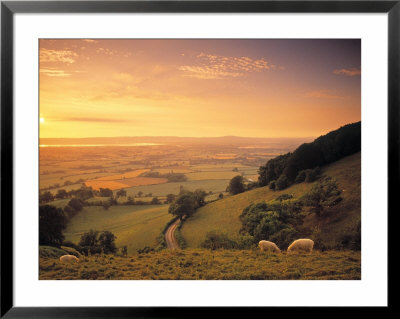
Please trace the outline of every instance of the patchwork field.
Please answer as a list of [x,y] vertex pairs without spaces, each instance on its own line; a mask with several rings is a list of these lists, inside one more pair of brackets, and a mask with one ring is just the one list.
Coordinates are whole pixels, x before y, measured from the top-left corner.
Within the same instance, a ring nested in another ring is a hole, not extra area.
[[128,246],[128,253],[133,254],[136,250],[147,246],[152,247],[156,246],[156,239],[163,228],[172,217],[168,212],[168,205],[149,205],[141,206],[112,206],[107,210],[100,206],[94,206],[86,207],[71,219],[64,233],[66,240],[78,243],[82,234],[89,231],[91,229],[100,231],[109,230],[117,236],[116,243],[116,247]]
[[[108,188],[112,190],[115,190],[123,188],[127,188],[137,186],[154,185],[159,184],[163,184],[167,182],[167,179],[163,178],[141,177],[134,177],[130,178],[115,180],[89,180],[85,182],[86,187],[91,187],[96,190],[98,190],[101,188]],[[111,177],[106,177],[109,178]]]

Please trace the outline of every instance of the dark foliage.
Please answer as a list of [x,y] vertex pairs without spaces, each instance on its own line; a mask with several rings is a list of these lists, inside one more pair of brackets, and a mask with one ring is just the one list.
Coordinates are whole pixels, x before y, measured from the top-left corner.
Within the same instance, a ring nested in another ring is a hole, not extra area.
[[175,200],[171,204],[169,207],[168,212],[179,217],[182,220],[184,216],[190,216],[194,213],[196,209],[206,204],[204,200],[207,193],[201,190],[197,190],[194,192],[190,192],[186,191],[177,196]]
[[306,143],[301,145],[292,153],[288,153],[277,157],[268,161],[265,166],[261,166],[259,170],[259,182],[260,186],[267,186],[271,181],[276,180],[284,173],[287,178],[289,183],[306,181],[308,175],[308,182],[315,180],[317,171],[305,171],[303,170],[311,169],[331,163],[344,157],[355,153],[361,151],[361,121],[355,123],[346,125],[338,129],[318,138],[311,143]]
[[49,205],[39,206],[39,245],[60,246],[64,240],[63,231],[66,227],[67,223],[67,218],[61,208],[57,208],[53,206]]
[[238,248],[238,244],[234,241],[229,238],[226,233],[220,233],[215,231],[211,231],[206,234],[206,238],[204,242],[200,245],[204,248],[205,248],[213,250],[220,249],[231,249]]
[[261,240],[270,240],[275,242],[280,248],[286,245],[298,234],[296,227],[302,224],[303,218],[300,214],[302,207],[301,203],[297,202],[289,202],[271,203],[260,202],[262,203],[253,204],[245,208],[240,216],[240,219],[242,223],[241,233],[252,236],[255,243]]
[[243,176],[239,175],[237,175],[231,179],[227,188],[226,191],[233,195],[235,195],[241,193],[245,191],[245,188]]

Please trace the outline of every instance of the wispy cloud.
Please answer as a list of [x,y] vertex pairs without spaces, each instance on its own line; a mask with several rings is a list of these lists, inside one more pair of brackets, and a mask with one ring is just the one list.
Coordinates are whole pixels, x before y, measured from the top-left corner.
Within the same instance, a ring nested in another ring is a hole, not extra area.
[[309,98],[314,98],[331,99],[340,99],[344,97],[342,96],[341,96],[333,94],[327,90],[317,90],[319,91],[314,91],[308,92],[304,94],[304,97]]
[[52,62],[61,62],[71,64],[75,62],[78,56],[79,55],[74,52],[70,50],[55,50],[42,48],[41,50],[40,48],[40,61],[41,63]]
[[72,73],[66,72],[62,70],[51,69],[41,68],[40,71],[40,73],[51,77],[69,77],[73,74]]
[[41,68],[40,71],[40,73],[51,77],[70,77],[72,74],[77,73],[81,73],[85,71],[66,71],[58,69],[50,68]]
[[194,65],[185,65],[178,68],[179,70],[184,72],[184,76],[202,79],[219,79],[231,77],[231,78],[242,77],[249,73],[260,72],[276,68],[276,66],[271,64],[262,58],[260,59],[253,59],[249,57],[230,57],[201,53],[196,56],[197,63]]
[[98,43],[98,40],[90,39],[82,39],[82,41],[89,43]]
[[123,123],[132,122],[132,120],[123,119],[117,118],[105,118],[87,117],[65,117],[67,118],[53,119],[53,121],[73,122],[87,122],[106,123]]
[[354,76],[359,75],[361,74],[361,70],[356,68],[351,68],[347,69],[343,68],[341,69],[337,69],[332,72],[337,75]]

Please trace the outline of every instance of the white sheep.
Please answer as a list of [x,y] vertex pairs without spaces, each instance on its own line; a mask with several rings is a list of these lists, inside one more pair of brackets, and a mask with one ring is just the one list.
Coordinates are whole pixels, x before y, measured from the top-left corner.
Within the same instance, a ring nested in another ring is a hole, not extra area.
[[297,240],[296,240],[288,247],[287,252],[302,250],[312,252],[314,244],[314,241],[310,239],[299,239]]
[[79,258],[75,257],[77,256],[71,255],[64,255],[60,257],[60,261],[61,263],[65,263],[74,262],[79,263]]
[[267,251],[271,250],[273,252],[278,252],[280,253],[281,251],[276,244],[270,241],[262,240],[261,240],[258,245],[260,247],[261,251]]

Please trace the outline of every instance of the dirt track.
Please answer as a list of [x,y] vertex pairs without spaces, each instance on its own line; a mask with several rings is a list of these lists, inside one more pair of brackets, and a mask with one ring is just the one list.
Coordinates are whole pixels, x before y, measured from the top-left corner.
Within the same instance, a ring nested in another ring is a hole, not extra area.
[[171,225],[167,230],[165,234],[165,238],[167,246],[167,248],[172,250],[176,249],[180,249],[179,245],[174,235],[176,229],[180,222],[179,219]]

